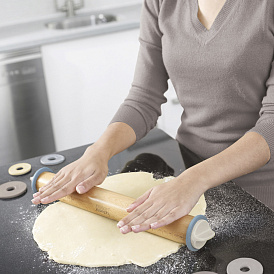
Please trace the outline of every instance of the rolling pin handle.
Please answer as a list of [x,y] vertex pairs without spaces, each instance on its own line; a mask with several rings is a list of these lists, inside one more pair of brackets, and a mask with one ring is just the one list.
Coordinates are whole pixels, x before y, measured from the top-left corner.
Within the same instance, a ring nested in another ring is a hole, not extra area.
[[47,167],[43,167],[41,168],[35,172],[34,176],[30,178],[32,182],[31,181],[31,186],[34,194],[35,193],[38,191],[36,185],[37,180],[40,175],[44,172],[49,172],[53,173],[52,169],[51,169]]
[[207,218],[203,215],[198,215],[193,218],[188,227],[186,235],[186,244],[189,250],[193,251],[197,251],[205,245],[207,241],[211,239],[215,236],[215,232],[209,226]]

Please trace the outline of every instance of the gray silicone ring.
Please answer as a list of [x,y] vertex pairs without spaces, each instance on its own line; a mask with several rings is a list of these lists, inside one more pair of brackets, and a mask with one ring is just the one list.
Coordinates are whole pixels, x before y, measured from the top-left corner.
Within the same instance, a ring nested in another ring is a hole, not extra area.
[[65,161],[65,157],[63,155],[57,154],[48,154],[50,155],[46,155],[42,157],[41,158],[40,160],[41,164],[46,165],[56,165],[61,163]]
[[24,182],[20,181],[11,181],[0,185],[0,199],[7,199],[14,198],[20,196],[26,192],[27,190],[27,186]]

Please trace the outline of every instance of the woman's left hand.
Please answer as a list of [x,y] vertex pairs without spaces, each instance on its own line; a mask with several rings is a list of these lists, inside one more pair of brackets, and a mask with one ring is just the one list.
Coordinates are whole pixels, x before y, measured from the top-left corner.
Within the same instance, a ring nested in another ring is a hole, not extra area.
[[126,209],[130,213],[117,224],[118,227],[123,234],[125,234],[131,231],[136,232],[141,232],[150,229],[155,229],[167,225],[180,218],[188,214],[199,200],[200,196],[204,193],[205,189],[194,181],[187,178],[184,179],[177,177],[167,182],[152,188],[146,192]]

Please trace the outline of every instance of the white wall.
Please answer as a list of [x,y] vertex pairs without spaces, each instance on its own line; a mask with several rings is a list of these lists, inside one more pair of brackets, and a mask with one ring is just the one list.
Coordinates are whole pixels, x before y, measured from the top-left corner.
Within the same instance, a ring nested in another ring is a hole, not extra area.
[[[54,2],[54,0],[0,0],[0,27],[4,25],[15,23],[26,20],[34,19],[48,15],[56,13]],[[130,3],[142,2],[142,0],[84,0],[85,4],[85,8],[89,9],[109,6],[125,4]],[[66,0],[57,0],[61,5]]]

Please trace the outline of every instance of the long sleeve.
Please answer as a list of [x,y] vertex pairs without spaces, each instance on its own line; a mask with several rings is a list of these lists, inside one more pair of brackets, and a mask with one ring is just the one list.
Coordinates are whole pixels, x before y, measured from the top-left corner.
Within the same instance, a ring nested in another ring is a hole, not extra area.
[[165,101],[164,92],[167,88],[167,80],[169,76],[175,89],[179,101],[184,110],[181,116],[181,122],[176,137],[177,141],[202,158],[206,159],[219,153],[230,146],[242,137],[246,132],[256,132],[264,137],[269,146],[271,155],[270,161],[258,170],[235,179],[238,184],[248,191],[273,208],[274,171],[273,167],[274,157],[274,0],[246,1],[231,0],[226,2],[209,30],[204,27],[197,16],[198,4],[196,0],[145,0],[142,14],[140,38],[140,50],[134,80],[129,95],[112,121],[124,121],[133,127],[139,140],[156,123],[157,117],[160,112],[160,105]]
[[274,62],[273,60],[272,67],[272,68],[270,76],[266,82],[267,91],[266,95],[263,99],[262,103],[262,107],[259,113],[260,117],[253,128],[248,131],[249,132],[256,132],[262,135],[265,139],[268,144],[270,149],[271,157],[272,158],[274,154]]
[[[270,74],[265,83],[266,87],[266,94],[263,98],[262,102],[262,106],[259,113],[260,116],[256,123],[254,127],[247,132],[256,132],[262,135],[268,144],[270,149],[271,159],[271,163],[274,159],[274,61],[273,59],[271,66]],[[269,8],[269,13],[265,17],[266,21],[266,25],[265,30],[269,30],[269,34],[274,41],[274,19],[273,2]],[[273,52],[274,54],[274,47]]]
[[131,88],[128,95],[114,116],[110,123],[119,122],[123,122],[132,127],[135,132],[137,141],[146,135],[156,124],[158,118],[161,114],[161,104],[165,103],[166,99],[164,93],[168,88],[167,82],[169,78],[163,62],[161,40],[162,34],[159,28],[158,21],[158,15],[160,11],[161,0],[145,0],[143,3],[141,16],[139,40],[140,44],[137,61],[135,69],[134,77]]

